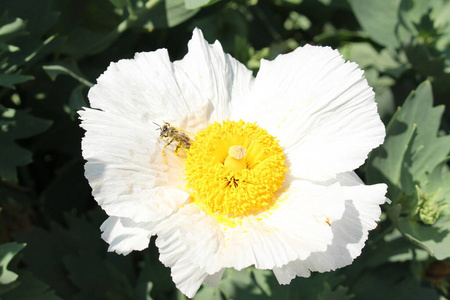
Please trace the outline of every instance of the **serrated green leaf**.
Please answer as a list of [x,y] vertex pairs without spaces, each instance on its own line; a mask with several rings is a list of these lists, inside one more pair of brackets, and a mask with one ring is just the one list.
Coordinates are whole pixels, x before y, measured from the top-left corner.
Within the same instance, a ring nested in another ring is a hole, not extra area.
[[444,107],[432,107],[433,99],[430,82],[425,82],[419,86],[415,92],[411,93],[401,109],[396,113],[387,127],[387,135],[384,144],[372,152],[367,163],[367,178],[369,182],[389,182],[389,196],[395,201],[401,194],[412,195],[415,189],[415,182],[422,183],[421,187],[427,184],[429,175],[446,157],[450,148],[450,136],[442,137],[436,137]]
[[11,243],[8,243],[0,245],[0,284],[5,285],[9,284],[13,282],[17,279],[18,275],[15,273],[7,269],[8,265],[15,255],[22,250],[25,246],[25,244]]
[[[450,149],[450,136],[437,136],[444,107],[433,107],[433,100],[431,86],[427,81],[419,86],[417,90],[410,95],[401,108],[392,119],[387,128],[387,134],[385,143],[370,155],[367,165],[367,178],[369,182],[387,182],[389,187],[389,196],[394,202],[402,205],[402,210],[390,214],[391,219],[403,234],[418,246],[426,250],[431,254],[442,259],[450,255],[450,239],[448,238],[450,231],[448,215],[442,214],[432,226],[421,223],[416,215],[420,210],[421,203],[417,199],[416,185],[427,194],[427,198],[431,197],[440,205],[448,205],[450,177],[442,168]],[[409,215],[405,217],[399,216],[401,212]]]
[[370,35],[373,40],[381,45],[388,47],[395,48],[399,46],[399,42],[396,36],[396,28],[398,24],[398,13],[399,1],[389,0],[379,0],[375,1],[371,0],[350,0],[351,7],[361,27]]

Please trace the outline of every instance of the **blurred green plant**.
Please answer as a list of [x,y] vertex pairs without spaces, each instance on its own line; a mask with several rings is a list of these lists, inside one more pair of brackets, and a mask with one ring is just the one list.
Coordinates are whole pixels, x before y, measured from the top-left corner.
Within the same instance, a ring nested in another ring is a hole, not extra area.
[[271,59],[306,43],[328,45],[338,49],[345,58],[357,62],[375,91],[380,114],[388,124],[386,142],[372,153],[360,173],[367,183],[386,182],[389,186],[388,196],[393,204],[386,205],[378,228],[372,232],[361,256],[350,266],[330,273],[314,274],[309,278],[296,278],[289,286],[279,286],[271,272],[249,268],[241,271],[228,270],[217,288],[203,287],[194,299],[440,299],[449,298],[450,214],[450,180],[448,160],[450,151],[449,110],[432,104],[448,104],[450,90],[450,2],[443,0],[422,1],[418,0],[276,0],[268,1],[246,0],[231,1],[225,0],[40,0],[1,0],[0,6],[0,194],[0,299],[134,299],[138,300],[185,299],[174,287],[169,272],[158,260],[158,253],[152,242],[147,250],[124,257],[106,252],[107,246],[100,238],[99,226],[105,217],[90,196],[90,189],[84,177],[80,143],[83,133],[78,124],[76,111],[88,104],[86,93],[111,61],[132,57],[135,52],[167,48],[173,60],[181,58],[186,52],[186,44],[194,27],[200,27],[209,41],[220,40],[225,49],[257,74],[261,59]]

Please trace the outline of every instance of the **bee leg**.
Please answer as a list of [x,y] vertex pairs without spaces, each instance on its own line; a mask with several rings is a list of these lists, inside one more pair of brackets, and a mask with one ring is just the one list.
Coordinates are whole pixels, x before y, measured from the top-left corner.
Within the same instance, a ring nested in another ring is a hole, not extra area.
[[162,155],[164,159],[164,164],[167,164],[167,159],[165,150],[167,146],[168,147],[174,140],[174,138],[173,138],[168,142],[167,142],[165,146],[164,146],[162,151]]
[[182,143],[180,142],[178,142],[175,150],[176,155],[178,155],[180,150],[182,147]]
[[168,148],[169,144],[170,146],[171,144],[174,140],[176,138],[172,138],[169,142],[167,142],[163,149],[163,153],[165,150],[167,146]]

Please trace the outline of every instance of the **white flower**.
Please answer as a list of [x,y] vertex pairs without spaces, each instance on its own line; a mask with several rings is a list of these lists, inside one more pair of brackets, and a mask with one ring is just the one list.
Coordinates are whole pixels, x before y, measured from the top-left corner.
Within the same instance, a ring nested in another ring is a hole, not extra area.
[[[91,108],[80,111],[82,127],[87,131],[82,143],[83,155],[86,160],[85,173],[93,190],[93,196],[110,217],[101,226],[103,239],[110,244],[109,251],[125,254],[148,247],[150,237],[156,235],[161,261],[170,268],[175,285],[189,297],[193,297],[202,283],[216,285],[226,268],[242,269],[252,265],[259,269],[272,269],[280,284],[287,284],[297,276],[308,277],[311,271],[325,272],[348,265],[360,254],[370,230],[374,228],[381,212],[379,205],[385,202],[386,185],[382,184],[366,186],[352,170],[362,165],[369,152],[384,141],[385,131],[378,115],[373,93],[356,64],[344,61],[338,52],[326,47],[304,46],[270,61],[263,60],[256,79],[248,69],[223,51],[219,42],[209,45],[204,39],[200,30],[196,29],[190,42],[188,54],[180,61],[171,62],[165,49],[138,54],[132,59],[112,63],[89,93]],[[168,138],[160,139],[161,129],[164,134],[172,130]],[[174,135],[176,139],[170,145],[166,145]]]

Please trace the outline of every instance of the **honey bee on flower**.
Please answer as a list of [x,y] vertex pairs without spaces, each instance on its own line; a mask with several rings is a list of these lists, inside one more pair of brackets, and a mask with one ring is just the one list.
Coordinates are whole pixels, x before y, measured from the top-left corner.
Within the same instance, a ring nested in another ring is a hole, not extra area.
[[174,152],[178,154],[181,149],[189,149],[192,142],[188,134],[179,128],[172,126],[168,122],[164,122],[163,127],[154,122],[155,125],[159,126],[158,130],[160,130],[160,138],[166,142],[163,151],[164,151],[166,147],[171,146],[172,142],[176,142],[176,147]]

